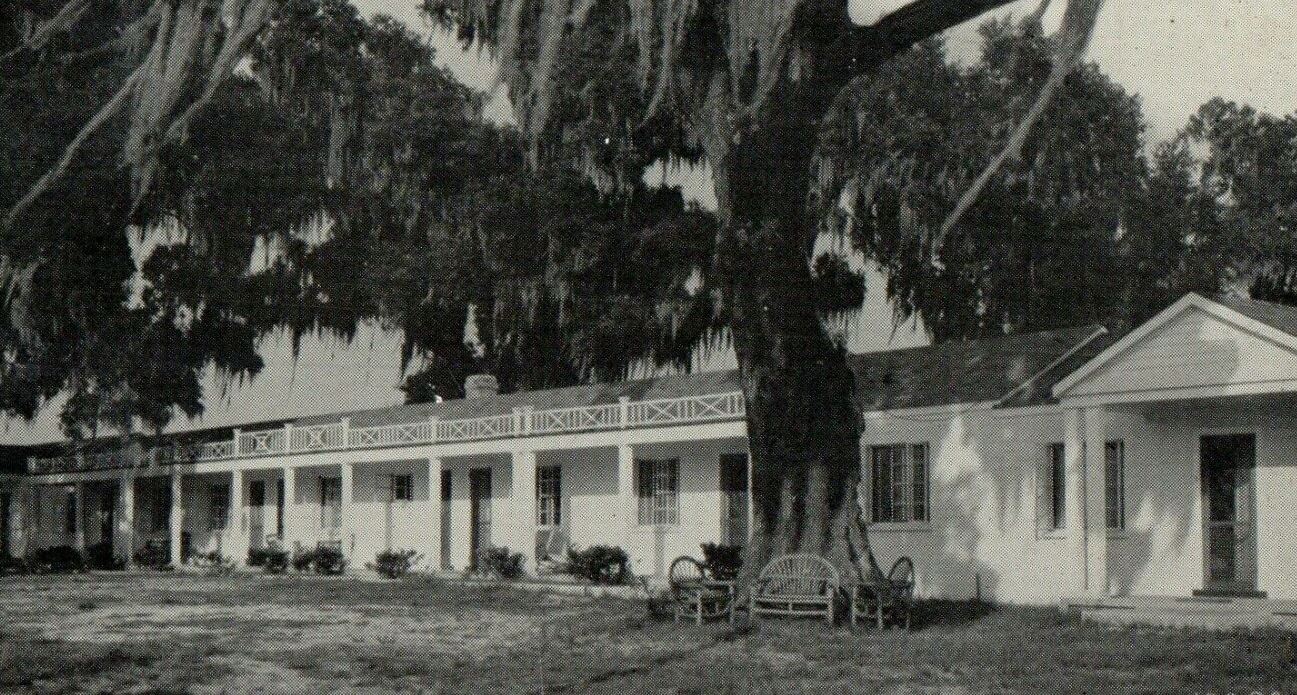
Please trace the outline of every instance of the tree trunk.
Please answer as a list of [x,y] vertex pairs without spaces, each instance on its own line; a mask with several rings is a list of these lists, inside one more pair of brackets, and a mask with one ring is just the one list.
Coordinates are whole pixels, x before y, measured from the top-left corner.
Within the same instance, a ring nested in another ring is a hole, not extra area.
[[859,420],[845,346],[834,344],[820,317],[813,285],[811,253],[820,227],[809,213],[807,201],[819,119],[827,104],[815,97],[832,91],[789,83],[773,96],[758,128],[750,129],[730,144],[714,171],[723,231],[721,272],[747,410],[748,437],[752,457],[753,537],[745,552],[740,585],[745,587],[773,555],[802,551],[825,556],[842,570],[852,572],[873,566],[866,539],[864,565],[854,563],[846,534],[857,513],[856,492],[860,477]]

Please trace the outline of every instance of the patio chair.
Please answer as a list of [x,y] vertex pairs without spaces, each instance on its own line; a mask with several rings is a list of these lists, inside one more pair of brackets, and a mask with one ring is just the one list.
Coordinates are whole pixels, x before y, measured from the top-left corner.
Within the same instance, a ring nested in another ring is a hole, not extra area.
[[682,556],[673,561],[668,573],[670,599],[673,605],[673,620],[678,623],[685,616],[700,625],[709,620],[723,618],[732,623],[735,609],[735,586],[733,582],[709,579],[702,563],[692,557]]
[[912,628],[912,613],[914,600],[915,572],[913,561],[908,557],[901,557],[893,565],[887,575],[876,580],[857,583],[854,587],[851,596],[851,623],[854,627],[860,620],[873,620],[881,630],[890,619],[898,626],[903,623],[906,631]]
[[753,619],[769,616],[822,618],[832,626],[834,619],[834,611],[841,583],[838,571],[824,558],[808,554],[791,554],[778,557],[766,565],[749,591],[749,613]]

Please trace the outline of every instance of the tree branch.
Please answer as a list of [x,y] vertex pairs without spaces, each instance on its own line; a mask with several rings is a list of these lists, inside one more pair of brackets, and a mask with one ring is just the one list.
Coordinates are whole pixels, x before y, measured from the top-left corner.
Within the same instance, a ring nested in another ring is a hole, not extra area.
[[854,28],[851,35],[853,72],[872,70],[891,58],[928,38],[978,17],[990,11],[1009,4],[1015,0],[916,0],[882,17],[872,25]]

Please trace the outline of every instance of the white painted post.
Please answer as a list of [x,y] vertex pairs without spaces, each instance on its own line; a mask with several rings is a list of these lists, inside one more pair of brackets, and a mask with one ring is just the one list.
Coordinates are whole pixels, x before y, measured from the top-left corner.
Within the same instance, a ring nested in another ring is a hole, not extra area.
[[184,522],[183,485],[182,474],[178,472],[173,472],[170,477],[171,505],[169,522],[170,542],[170,564],[178,569],[183,561],[182,550],[183,528]]
[[292,447],[293,423],[286,423],[284,426],[284,453],[292,453]]
[[625,430],[629,425],[629,397],[624,395],[619,397],[619,417],[620,427]]
[[350,440],[350,421],[349,417],[341,417],[342,433],[342,449],[350,448],[351,445]]
[[341,519],[340,538],[343,544],[343,552],[351,561],[355,543],[352,514],[352,506],[354,491],[354,463],[346,462],[341,465],[340,515]]
[[1109,594],[1107,566],[1107,524],[1105,447],[1107,430],[1105,409],[1101,407],[1084,408],[1082,416],[1085,422],[1085,451],[1086,547],[1087,591],[1091,596],[1101,597]]
[[241,456],[240,447],[241,429],[235,428],[233,431],[233,441],[232,452],[234,457]]
[[635,528],[638,524],[638,501],[634,478],[634,457],[633,446],[627,443],[623,443],[618,446],[618,502],[617,509],[622,518],[619,521],[622,528],[624,540],[624,548],[631,553],[634,545]]
[[1065,477],[1064,496],[1064,521],[1070,567],[1070,589],[1078,595],[1082,595],[1086,592],[1087,574],[1086,564],[1087,560],[1085,524],[1085,423],[1083,411],[1077,407],[1065,411],[1064,460]]
[[[428,548],[425,558],[428,564],[429,569],[435,570],[441,568],[441,536],[444,531],[441,527],[442,513],[441,506],[442,502],[440,489],[442,461],[439,457],[431,457],[428,461],[427,474],[428,478],[427,489],[426,520],[429,531]],[[433,418],[433,430],[435,434],[436,418]]]
[[132,563],[135,546],[135,513],[135,485],[134,476],[125,473],[119,480],[118,486],[121,509],[121,513],[118,523],[118,530],[119,542],[114,544],[114,554],[125,558],[128,566]]
[[87,548],[84,515],[86,486],[84,482],[78,481],[75,485],[75,490],[72,503],[74,507],[73,513],[74,523],[74,547],[84,555]]
[[528,405],[521,408],[521,412],[523,428],[522,430],[523,434],[530,435],[533,430],[532,416],[533,406]]
[[536,497],[537,455],[534,450],[514,451],[512,457],[511,474],[512,472],[511,498],[514,520],[516,527],[512,549],[523,554],[526,571],[534,574],[536,567],[535,549],[536,545]]
[[247,561],[248,533],[247,519],[244,507],[244,496],[245,477],[243,471],[235,468],[231,473],[229,505],[226,533],[226,545],[230,559],[238,566],[243,566]]
[[282,544],[287,549],[292,550],[298,537],[296,531],[297,516],[296,487],[297,469],[292,467],[284,467],[283,472],[283,498],[277,501],[282,507],[282,513],[284,521]]
[[439,418],[436,416],[430,416],[429,420],[430,424],[430,433],[431,431],[430,441],[435,444],[438,440],[438,430]]

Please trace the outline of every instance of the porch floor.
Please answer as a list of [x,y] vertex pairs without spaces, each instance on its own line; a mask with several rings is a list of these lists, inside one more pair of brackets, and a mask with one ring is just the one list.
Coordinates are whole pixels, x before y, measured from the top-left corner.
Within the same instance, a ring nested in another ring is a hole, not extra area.
[[1252,629],[1269,627],[1297,631],[1297,601],[1262,598],[1213,596],[1123,596],[1098,598],[1088,597],[1070,599],[1064,602],[1064,607],[1070,612],[1077,613],[1084,619],[1119,625],[1152,625],[1168,627],[1194,627],[1215,630]]

